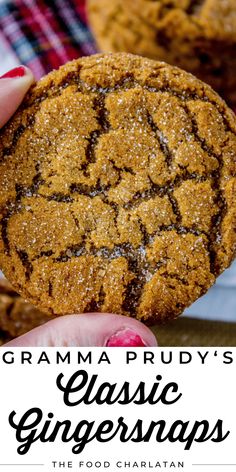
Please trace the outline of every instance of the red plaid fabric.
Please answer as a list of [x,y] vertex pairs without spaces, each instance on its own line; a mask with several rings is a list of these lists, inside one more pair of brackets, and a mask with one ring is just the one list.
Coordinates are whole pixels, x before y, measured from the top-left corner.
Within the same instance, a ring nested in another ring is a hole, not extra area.
[[68,61],[84,55],[89,55],[96,52],[95,44],[86,22],[85,0],[2,0],[0,3],[0,35],[18,58],[21,63],[29,66],[37,79],[51,70],[58,67]]

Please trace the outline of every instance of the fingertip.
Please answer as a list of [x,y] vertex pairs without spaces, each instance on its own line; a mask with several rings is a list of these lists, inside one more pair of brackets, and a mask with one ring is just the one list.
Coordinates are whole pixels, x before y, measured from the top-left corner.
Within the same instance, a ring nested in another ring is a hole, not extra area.
[[122,315],[94,313],[72,315],[62,316],[51,321],[10,342],[4,346],[35,347],[44,347],[48,346],[53,347],[132,347],[157,347],[157,342],[155,336],[145,325],[134,319]]
[[[157,339],[149,328],[145,325],[139,321],[133,318],[129,318],[125,316],[112,314],[106,314],[107,318],[107,329],[104,325],[103,330],[106,330],[106,339],[104,345],[108,347],[157,347]],[[102,319],[103,323],[106,320]]]
[[27,66],[23,65],[20,65],[8,71],[2,75],[1,74],[0,79],[11,79],[20,78],[28,75],[32,75],[31,71],[30,70]]
[[20,66],[8,72],[0,77],[0,128],[6,124],[6,123],[11,117],[19,106],[28,90],[33,83],[34,82],[34,78],[33,74],[29,68],[25,66]]

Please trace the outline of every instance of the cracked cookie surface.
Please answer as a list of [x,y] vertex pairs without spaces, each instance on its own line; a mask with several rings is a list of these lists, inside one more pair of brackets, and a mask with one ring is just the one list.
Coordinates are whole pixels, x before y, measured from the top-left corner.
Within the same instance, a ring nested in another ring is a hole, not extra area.
[[236,106],[236,9],[235,0],[119,0],[88,0],[88,14],[91,26],[96,38],[99,49],[104,52],[127,52],[137,54],[157,60],[162,60],[182,68],[192,73],[209,84],[233,106]]
[[0,266],[17,291],[42,310],[54,314],[76,313],[93,311],[122,313],[150,323],[176,317],[190,304],[207,291],[221,272],[229,266],[235,255],[236,233],[236,128],[235,117],[215,92],[189,74],[166,64],[126,54],[97,55],[71,62],[45,77],[31,89],[20,109],[0,133]]

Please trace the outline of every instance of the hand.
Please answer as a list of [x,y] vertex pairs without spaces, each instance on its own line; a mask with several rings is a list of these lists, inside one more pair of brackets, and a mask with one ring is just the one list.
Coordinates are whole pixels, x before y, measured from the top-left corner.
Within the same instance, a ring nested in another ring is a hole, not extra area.
[[0,128],[7,122],[16,110],[22,101],[27,91],[34,81],[34,77],[30,70],[27,67],[21,66],[12,70],[0,77]]
[[[49,322],[6,344],[5,346],[25,346],[29,347],[40,346],[89,346],[122,346],[133,347],[156,346],[156,339],[150,330],[138,321],[121,315],[109,314],[91,313],[86,314],[62,316]],[[0,128],[6,123],[17,109],[34,80],[32,73],[27,67],[21,66],[0,77]]]

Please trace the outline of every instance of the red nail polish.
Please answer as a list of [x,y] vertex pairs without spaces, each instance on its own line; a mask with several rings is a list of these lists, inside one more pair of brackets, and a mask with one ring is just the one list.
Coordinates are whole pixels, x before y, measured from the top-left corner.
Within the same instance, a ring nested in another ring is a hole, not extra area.
[[146,347],[146,345],[140,336],[136,333],[130,329],[127,328],[122,330],[111,336],[107,342],[106,346],[109,347]]
[[19,78],[24,76],[26,71],[25,70],[24,66],[19,66],[9,71],[0,77],[0,79],[5,78]]

